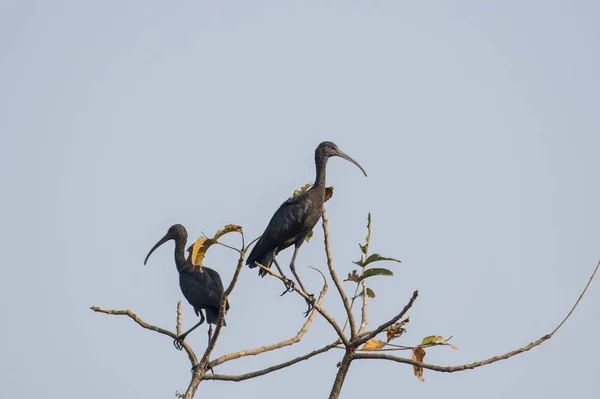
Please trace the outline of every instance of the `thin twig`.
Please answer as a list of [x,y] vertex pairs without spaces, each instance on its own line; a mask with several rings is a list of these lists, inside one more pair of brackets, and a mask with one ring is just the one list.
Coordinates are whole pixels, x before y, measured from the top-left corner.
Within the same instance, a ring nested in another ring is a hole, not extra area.
[[325,249],[327,260],[327,264],[332,278],[339,293],[348,317],[349,322],[350,324],[351,340],[356,337],[356,327],[354,317],[347,297],[335,270],[333,263],[330,247],[329,239],[328,222],[325,209],[323,207],[322,214],[322,224],[324,235],[324,241]]
[[[337,333],[344,345],[349,345],[350,343],[333,317],[331,317],[319,304],[315,304],[314,310],[315,309],[327,320]],[[263,265],[259,263],[254,263],[264,271],[269,274],[282,281],[283,281],[283,277],[278,273],[274,271],[270,268],[268,268]],[[301,296],[307,301],[312,300],[309,296],[296,285],[294,285],[292,289]]]
[[251,246],[261,238],[261,236],[260,236],[256,238],[251,241],[248,245],[243,248],[243,251],[247,251]]
[[472,369],[506,359],[529,350],[538,345],[551,338],[551,334],[548,334],[522,348],[509,352],[503,355],[496,356],[485,360],[457,366],[441,366],[419,362],[411,359],[376,353],[356,353],[354,357],[356,359],[379,359],[395,361],[401,363],[405,363],[424,368],[440,372],[452,372],[463,371],[468,369]]
[[[247,356],[252,356],[260,354],[292,345],[301,341],[301,340],[309,328],[316,316],[317,312],[314,308],[310,315],[296,336],[278,343],[259,347],[257,348],[244,350],[228,354],[220,357],[210,362],[208,367],[212,368],[229,361],[232,360]],[[323,275],[324,284],[316,303],[321,305],[327,291],[328,287],[325,277]]]
[[567,320],[571,315],[575,309],[586,292],[591,283],[595,276],[597,271],[600,266],[600,261],[599,261],[594,270],[587,284],[572,308],[567,315],[563,320],[550,334],[550,336],[554,335],[554,334]]
[[241,250],[238,249],[232,246],[222,243],[218,241],[217,241],[214,243],[230,249],[236,251],[236,252],[241,254]]
[[362,301],[363,299],[361,318],[361,324],[359,328],[358,333],[359,335],[363,333],[368,323],[368,304],[367,285],[365,280],[362,280],[363,292]]
[[[171,331],[152,325],[151,325],[143,320],[130,310],[109,310],[94,306],[89,308],[95,312],[97,312],[112,315],[124,315],[129,317],[142,327],[146,329],[151,330],[170,337],[176,340],[177,336]],[[194,367],[197,363],[197,359],[195,354],[189,345],[184,340],[183,347],[187,353],[191,363]]]
[[379,326],[378,328],[373,331],[364,333],[360,335],[354,340],[353,344],[357,346],[363,344],[387,328],[395,323],[406,314],[411,307],[418,296],[418,290],[415,290],[411,298],[407,304],[400,313],[393,318]]
[[182,333],[182,306],[181,301],[178,301],[177,306],[177,317],[176,326],[177,336],[180,336]]
[[339,340],[322,348],[309,353],[286,362],[253,372],[240,375],[228,375],[216,374],[212,375],[208,374],[204,376],[204,379],[209,380],[220,380],[237,382],[264,375],[284,368],[305,360],[322,353],[326,352],[336,346],[339,342]]
[[600,266],[600,260],[594,270],[587,284],[572,308],[565,317],[552,332],[529,344],[523,347],[504,354],[492,357],[485,360],[457,366],[441,366],[419,362],[411,359],[376,353],[356,353],[354,356],[355,359],[380,359],[393,361],[401,363],[411,364],[411,365],[440,372],[457,372],[484,366],[502,360],[504,360],[519,354],[530,350],[548,340],[561,328],[571,315],[586,292]]

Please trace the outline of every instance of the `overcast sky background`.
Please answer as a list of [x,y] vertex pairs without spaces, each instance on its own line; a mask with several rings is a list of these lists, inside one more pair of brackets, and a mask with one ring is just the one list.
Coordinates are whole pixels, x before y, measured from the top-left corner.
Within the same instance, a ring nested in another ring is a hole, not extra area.
[[[372,251],[403,260],[385,265],[395,270],[395,278],[374,278],[369,283],[378,296],[370,304],[370,326],[376,326],[399,311],[416,288],[421,294],[410,314],[407,334],[396,343],[412,345],[428,335],[452,336],[458,351],[442,347],[428,350],[425,361],[448,366],[479,360],[523,346],[551,331],[570,309],[600,257],[600,113],[600,3],[594,1],[416,2],[397,1],[303,2],[261,1],[4,1],[0,3],[0,171],[2,196],[0,306],[0,385],[4,397],[51,398],[168,398],[187,387],[191,373],[186,353],[175,350],[169,338],[140,328],[129,319],[92,313],[89,305],[132,310],[148,322],[174,329],[176,301],[184,300],[184,326],[189,327],[197,320],[179,289],[171,242],[155,253],[146,267],[143,257],[174,222],[186,225],[192,239],[231,223],[242,224],[249,240],[261,234],[273,212],[295,189],[314,179],[314,148],[329,139],[361,163],[369,175],[366,179],[355,166],[336,157],[328,163],[328,184],[335,186],[335,195],[327,204],[334,260],[340,275],[352,271],[365,231],[367,212],[373,212]],[[353,363],[341,397],[379,396],[489,398],[595,398],[600,389],[597,341],[600,330],[600,281],[596,281],[568,323],[548,342],[526,354],[473,371],[446,375],[425,370],[425,384],[415,379],[411,366],[366,360]],[[281,283],[245,269],[230,299],[231,309],[215,355],[268,344],[294,336],[303,322],[304,301],[292,294],[280,298]],[[343,351],[337,350],[277,373],[242,383],[210,382],[201,384],[197,398],[323,398],[329,393]],[[228,363],[218,373],[239,373],[260,369],[330,343],[335,333],[319,318],[301,343],[278,352]],[[320,291],[320,277],[306,266],[325,267],[320,225],[313,240],[299,251],[298,268],[312,292]],[[218,247],[205,260],[228,282],[235,267],[236,255]],[[188,338],[199,354],[206,346],[206,325]],[[337,317],[344,315],[333,288],[323,305]],[[289,263],[290,249],[279,256],[283,264]]]

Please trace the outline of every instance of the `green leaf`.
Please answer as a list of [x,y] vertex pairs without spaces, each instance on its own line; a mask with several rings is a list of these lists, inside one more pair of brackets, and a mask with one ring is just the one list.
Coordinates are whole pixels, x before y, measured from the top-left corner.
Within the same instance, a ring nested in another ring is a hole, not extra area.
[[422,339],[421,345],[444,345],[445,343],[445,339],[441,336],[428,336]]
[[[375,294],[374,291],[369,288],[367,288],[367,296],[370,298],[375,298]],[[353,299],[364,296],[364,290],[360,293],[354,298]]]
[[382,275],[383,276],[393,276],[393,272],[387,269],[381,268],[372,268],[364,271],[362,275],[357,278],[359,282],[367,278],[374,276]]
[[364,245],[364,246],[359,243],[360,244],[358,244],[360,248],[364,255],[365,254],[366,256],[368,249],[368,245]]
[[380,255],[381,254],[372,254],[363,262],[361,267],[364,267],[371,263],[379,261],[394,261],[400,263],[401,261],[394,258],[385,257]]
[[363,267],[364,259],[362,255],[360,261],[353,261],[353,263],[361,267]]
[[360,244],[359,245],[361,249],[361,250],[366,256],[368,253],[368,249],[370,241],[371,229],[371,215],[369,211],[368,216],[368,220],[367,227],[368,233],[365,239],[365,244],[364,246]]

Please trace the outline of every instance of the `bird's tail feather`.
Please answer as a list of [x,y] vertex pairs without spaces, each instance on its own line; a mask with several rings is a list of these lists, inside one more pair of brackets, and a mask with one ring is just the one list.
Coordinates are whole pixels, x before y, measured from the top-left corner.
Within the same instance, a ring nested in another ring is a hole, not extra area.
[[[275,250],[273,250],[266,253],[260,258],[258,259],[254,262],[249,265],[250,268],[253,268],[258,267],[256,263],[260,263],[262,265],[266,267],[271,267],[274,260],[275,254]],[[268,272],[264,271],[261,267],[258,272],[259,276],[264,277],[267,273]]]
[[[208,323],[216,325],[218,321],[219,314],[219,310],[214,308],[207,308],[205,309],[206,313],[206,318]],[[225,320],[223,320],[223,326],[227,325]]]

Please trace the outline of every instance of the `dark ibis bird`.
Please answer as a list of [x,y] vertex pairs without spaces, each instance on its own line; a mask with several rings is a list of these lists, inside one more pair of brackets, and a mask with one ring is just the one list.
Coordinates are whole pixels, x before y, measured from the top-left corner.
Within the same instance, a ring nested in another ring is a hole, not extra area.
[[[212,328],[211,324],[216,324],[218,320],[220,311],[220,306],[223,290],[223,285],[219,273],[211,268],[203,266],[201,271],[198,266],[193,265],[190,256],[186,259],[184,254],[188,235],[185,227],[180,224],[176,224],[171,226],[165,236],[155,244],[148,254],[144,262],[146,264],[150,256],[156,249],[169,240],[175,240],[175,248],[174,252],[175,262],[179,275],[179,282],[182,293],[188,301],[193,307],[196,315],[200,317],[200,321],[188,331],[178,336],[174,342],[175,346],[180,350],[182,349],[182,344],[187,335],[203,323],[205,319],[202,310],[206,311],[206,319],[209,324],[209,341],[212,334]],[[226,310],[230,309],[228,301],[226,305]],[[226,325],[225,320],[222,325]]]
[[[336,156],[343,158],[355,164],[367,176],[363,168],[354,160],[339,149],[335,143],[326,141],[321,143],[315,150],[316,178],[314,183],[310,189],[298,196],[290,198],[284,202],[274,214],[261,237],[252,250],[246,261],[250,268],[257,267],[256,262],[269,268],[274,261],[277,267],[276,255],[281,251],[295,244],[295,249],[291,259],[290,268],[302,290],[306,291],[295,270],[295,262],[298,250],[304,241],[307,234],[311,231],[318,221],[321,215],[326,193],[326,165],[329,158]],[[284,294],[293,288],[293,281],[284,277],[286,288]],[[260,268],[259,275],[263,276],[267,273]],[[308,310],[312,308],[311,303]]]

